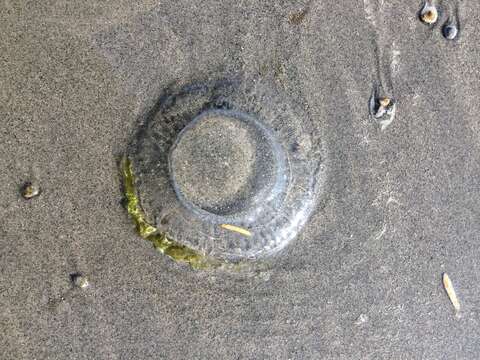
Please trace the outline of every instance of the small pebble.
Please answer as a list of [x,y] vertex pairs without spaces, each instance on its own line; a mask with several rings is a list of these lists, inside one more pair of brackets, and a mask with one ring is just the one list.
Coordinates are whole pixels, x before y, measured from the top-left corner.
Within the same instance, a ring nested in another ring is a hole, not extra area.
[[73,273],[75,274],[71,274],[70,277],[72,284],[76,287],[84,289],[85,288],[89,286],[89,283],[87,278],[81,274],[79,273]]
[[288,21],[290,24],[297,25],[301,24],[305,18],[306,15],[308,11],[308,9],[304,9],[300,11],[295,13],[290,14],[288,18]]
[[426,1],[424,6],[420,13],[420,18],[424,23],[429,24],[434,24],[438,19],[438,12],[436,7],[430,1]]
[[458,33],[458,29],[455,25],[451,23],[448,23],[444,25],[442,30],[443,36],[447,39],[452,40],[456,38]]
[[368,316],[365,314],[360,314],[360,316],[356,319],[355,324],[356,325],[358,326],[363,324],[367,322],[368,320]]
[[39,195],[41,191],[39,186],[35,183],[29,181],[24,184],[21,189],[21,194],[24,199],[30,199]]

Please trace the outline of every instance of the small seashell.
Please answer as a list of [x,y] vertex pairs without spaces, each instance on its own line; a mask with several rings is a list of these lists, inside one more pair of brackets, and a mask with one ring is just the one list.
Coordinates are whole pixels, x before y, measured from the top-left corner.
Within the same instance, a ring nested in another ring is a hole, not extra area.
[[420,17],[423,22],[427,24],[434,24],[438,19],[438,12],[436,7],[430,1],[426,1],[425,4],[420,13]]
[[391,102],[391,99],[387,97],[384,97],[380,99],[379,100],[380,107],[381,106],[385,108],[388,107]]
[[392,122],[395,115],[395,101],[391,98],[386,96],[378,97],[378,93],[379,91],[378,86],[374,85],[369,101],[369,111],[370,115],[377,119],[381,126],[382,130],[383,130]]
[[394,111],[395,107],[395,103],[392,99],[387,97],[385,97],[378,99],[378,101],[376,111],[373,116],[378,119],[382,117],[386,114],[391,116]]
[[456,38],[458,34],[458,29],[456,25],[450,22],[448,22],[443,26],[442,30],[443,36],[447,39],[452,40]]
[[27,200],[39,195],[41,191],[39,185],[34,182],[29,181],[25,183],[24,184],[21,189],[21,194],[23,198]]

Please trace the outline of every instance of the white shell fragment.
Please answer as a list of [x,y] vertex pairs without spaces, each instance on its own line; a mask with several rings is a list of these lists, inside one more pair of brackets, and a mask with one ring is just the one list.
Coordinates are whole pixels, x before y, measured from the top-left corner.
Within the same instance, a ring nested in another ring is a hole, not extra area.
[[452,283],[447,273],[443,273],[443,285],[451,302],[454,307],[456,312],[460,312],[460,304],[456,294]]

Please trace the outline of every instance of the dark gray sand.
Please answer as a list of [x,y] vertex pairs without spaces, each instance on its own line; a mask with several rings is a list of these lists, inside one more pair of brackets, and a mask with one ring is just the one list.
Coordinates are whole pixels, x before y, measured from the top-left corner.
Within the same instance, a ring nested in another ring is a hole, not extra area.
[[[327,0],[306,2],[266,1],[124,1],[93,2],[33,2],[3,1],[0,10],[0,115],[0,190],[1,208],[0,233],[0,359],[478,359],[480,352],[480,66],[480,2],[471,0],[445,2],[457,6],[461,28],[457,41],[443,39],[441,27],[447,15],[442,13],[438,25],[430,29],[417,19],[421,1],[379,0],[350,1]],[[328,178],[321,203],[305,230],[269,270],[238,274],[194,271],[156,252],[149,243],[138,237],[122,205],[117,161],[138,121],[167,87],[240,71],[274,80],[296,106],[302,106],[321,126],[328,149]],[[368,102],[374,82],[382,84],[382,94],[396,99],[396,117],[385,129],[368,115]],[[449,272],[463,309],[457,317],[441,285],[441,273]],[[39,196],[25,201],[18,192],[23,183],[34,178],[43,189]],[[78,272],[88,279],[88,287],[74,278]]]

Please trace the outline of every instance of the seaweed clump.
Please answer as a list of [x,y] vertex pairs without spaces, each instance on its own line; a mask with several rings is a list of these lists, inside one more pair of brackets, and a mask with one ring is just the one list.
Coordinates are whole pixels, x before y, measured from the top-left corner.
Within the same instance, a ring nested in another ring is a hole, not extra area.
[[143,209],[141,208],[135,185],[135,177],[131,160],[126,157],[124,157],[121,163],[121,168],[127,212],[134,221],[138,234],[143,238],[151,242],[156,250],[176,261],[186,263],[195,269],[202,269],[219,266],[218,262],[195,250],[180,244],[172,239],[165,233],[161,232],[147,221]]

